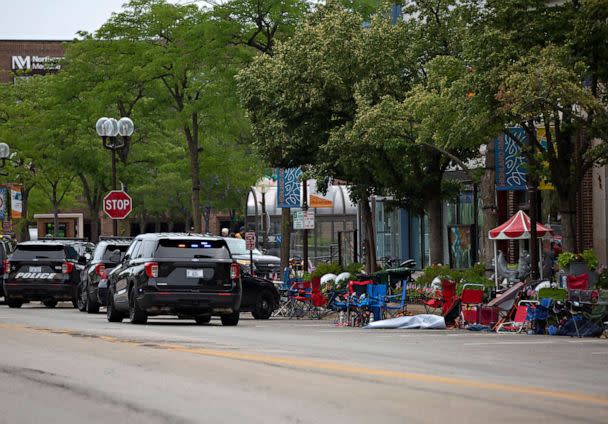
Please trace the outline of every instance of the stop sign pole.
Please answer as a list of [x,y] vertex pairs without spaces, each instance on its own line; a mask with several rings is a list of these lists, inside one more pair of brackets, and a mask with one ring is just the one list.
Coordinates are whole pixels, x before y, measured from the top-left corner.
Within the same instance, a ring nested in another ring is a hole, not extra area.
[[[119,120],[112,118],[101,117],[96,123],[96,132],[101,138],[103,143],[103,147],[111,151],[112,169],[112,192],[117,191],[116,172],[116,152],[124,148],[128,141],[134,130],[134,124],[130,118],[124,117]],[[113,224],[113,236],[118,236],[118,223],[115,217],[112,222]],[[105,198],[104,201],[104,211],[108,212],[105,209]]]

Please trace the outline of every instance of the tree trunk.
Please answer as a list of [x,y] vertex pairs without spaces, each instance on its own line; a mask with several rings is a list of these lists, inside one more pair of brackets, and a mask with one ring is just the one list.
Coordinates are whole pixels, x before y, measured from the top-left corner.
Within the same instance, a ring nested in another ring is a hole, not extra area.
[[194,232],[198,233],[202,233],[202,219],[200,207],[200,175],[199,152],[198,121],[197,113],[192,113],[192,129],[189,125],[184,127],[184,132],[186,137],[190,155],[191,175],[192,193],[191,198],[192,216],[193,220]]
[[374,227],[374,220],[369,202],[369,196],[365,193],[360,200],[361,204],[362,223],[364,228],[364,239],[363,244],[365,251],[365,267],[366,273],[370,274],[377,271],[376,243]]
[[57,185],[58,183],[54,184],[52,184],[51,201],[53,208],[53,236],[56,237],[58,236],[58,232],[59,220],[58,216],[59,212],[59,206],[57,198]]
[[487,237],[489,231],[497,226],[497,221],[495,199],[495,144],[491,140],[487,145],[485,161],[485,169],[481,178],[480,189],[480,193],[483,221],[479,234],[480,246],[480,255],[479,262],[485,265],[489,269],[493,256],[493,246],[494,242]]
[[443,244],[442,205],[442,201],[439,195],[429,200],[427,208],[429,223],[430,265],[443,263]]
[[28,241],[29,239],[28,207],[29,194],[32,187],[26,189],[24,185],[22,188],[22,216],[19,223],[19,232],[17,233],[19,241]]
[[291,230],[292,227],[291,212],[290,208],[282,208],[281,219],[281,242],[280,249],[281,269],[281,273],[287,267],[289,266],[290,252]]
[[146,221],[144,213],[142,213],[144,212],[140,213],[138,218],[140,230],[140,233],[143,234],[146,232]]
[[90,228],[91,232],[91,242],[96,243],[99,241],[99,211],[94,211],[90,210],[91,216],[91,224]]
[[577,253],[576,232],[576,191],[571,190],[559,197],[559,209],[561,217],[562,239],[562,248],[564,252],[573,252]]

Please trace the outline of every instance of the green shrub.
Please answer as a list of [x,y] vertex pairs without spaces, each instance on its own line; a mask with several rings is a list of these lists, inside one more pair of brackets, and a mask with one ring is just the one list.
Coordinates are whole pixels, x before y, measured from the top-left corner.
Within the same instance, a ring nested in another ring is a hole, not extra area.
[[341,274],[342,270],[341,266],[337,263],[319,263],[316,267],[315,271],[311,273],[311,278],[317,277],[321,277],[326,274],[331,273],[336,275]]
[[360,273],[363,271],[364,265],[360,263],[354,262],[356,263],[352,263],[345,267],[344,272],[347,272],[353,275]]
[[599,261],[595,253],[592,249],[585,249],[581,254],[577,254],[570,252],[564,252],[559,255],[557,259],[557,262],[560,268],[564,270],[573,262],[578,261],[586,262],[585,263],[590,270],[595,270],[599,264]]
[[592,249],[588,249],[583,251],[581,255],[580,255],[590,270],[594,270],[598,267],[599,263],[599,261],[596,254],[595,253]]

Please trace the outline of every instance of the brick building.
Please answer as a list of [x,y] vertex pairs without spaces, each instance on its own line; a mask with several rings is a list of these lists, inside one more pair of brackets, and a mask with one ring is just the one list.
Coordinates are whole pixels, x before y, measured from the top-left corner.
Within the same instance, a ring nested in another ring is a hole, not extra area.
[[67,41],[55,40],[0,40],[0,83],[9,83],[13,82],[17,79],[34,75],[42,75],[53,72],[57,72],[60,68],[60,61],[64,55],[64,48],[63,44]]

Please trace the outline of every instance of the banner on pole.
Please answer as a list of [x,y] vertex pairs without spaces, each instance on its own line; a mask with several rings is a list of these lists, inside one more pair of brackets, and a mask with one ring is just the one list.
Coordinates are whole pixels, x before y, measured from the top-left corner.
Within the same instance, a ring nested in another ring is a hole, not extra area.
[[20,185],[14,185],[10,187],[11,203],[11,219],[20,219],[22,216],[22,194]]
[[299,208],[301,205],[301,183],[299,178],[302,173],[301,168],[287,168],[285,169],[281,168],[277,169],[277,208]]
[[5,187],[1,187],[0,190],[0,220],[4,221],[8,219],[7,208],[7,188]]

